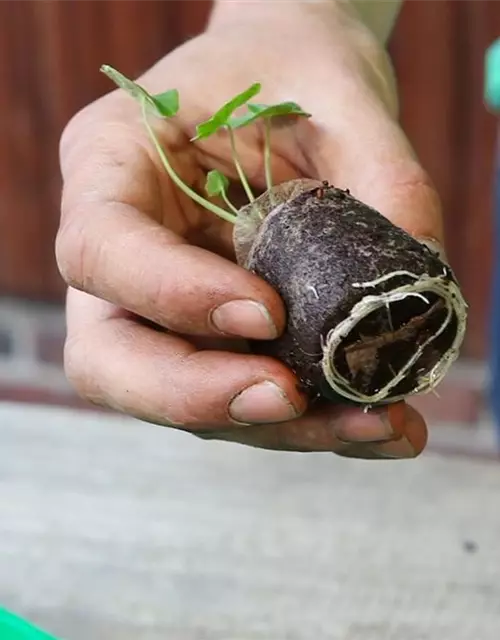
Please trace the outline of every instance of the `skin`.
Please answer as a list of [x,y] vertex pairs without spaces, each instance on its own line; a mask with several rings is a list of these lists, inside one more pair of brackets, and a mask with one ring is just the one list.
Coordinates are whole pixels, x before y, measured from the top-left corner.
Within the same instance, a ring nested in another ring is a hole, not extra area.
[[[259,447],[283,450],[326,451],[357,458],[412,458],[424,449],[427,436],[425,421],[415,410],[403,403],[368,413],[346,407],[309,411],[292,372],[275,360],[245,353],[245,338],[270,339],[284,330],[285,312],[281,299],[266,283],[234,264],[230,225],[198,207],[175,188],[163,170],[141,122],[138,106],[121,91],[113,91],[75,116],[62,135],[60,153],[64,184],[61,221],[55,249],[60,270],[68,285],[65,366],[68,377],[82,397],[146,421],[184,429],[202,437],[229,440]],[[181,96],[181,113],[173,122],[154,120],[154,127],[173,165],[184,181],[202,193],[206,171],[215,168],[236,179],[227,138],[222,134],[194,145],[189,142],[197,125],[228,99],[257,80],[264,86],[259,102],[295,101],[314,115],[312,119],[273,131],[273,174],[275,182],[301,177],[321,178],[346,188],[415,236],[442,242],[442,221],[438,196],[397,123],[397,103],[394,79],[386,55],[369,32],[343,5],[290,3],[284,15],[281,3],[218,3],[206,32],[164,57],[138,81],[154,94],[176,86]],[[238,148],[245,171],[257,193],[265,188],[262,154],[263,130],[256,125],[239,133]],[[245,308],[238,302],[227,312],[214,311],[224,303],[245,300],[253,302]],[[297,56],[297,42],[308,43]]]

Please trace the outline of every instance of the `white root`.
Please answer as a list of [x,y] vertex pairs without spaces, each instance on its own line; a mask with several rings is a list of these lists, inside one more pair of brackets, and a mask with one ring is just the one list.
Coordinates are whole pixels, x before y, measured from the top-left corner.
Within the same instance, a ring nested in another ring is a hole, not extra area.
[[306,288],[307,289],[313,292],[314,295],[317,300],[319,300],[319,296],[316,288],[312,285],[307,285]]
[[408,276],[418,280],[420,276],[406,270],[399,270],[386,274],[373,280],[361,283],[352,283],[353,288],[361,288],[374,287],[377,285],[394,278],[395,277],[404,276]]
[[392,319],[392,316],[389,303],[387,301],[385,304],[386,307],[389,324],[390,329],[393,333],[394,330],[394,327]]
[[423,300],[426,304],[430,304],[429,300],[423,295],[418,293],[408,293],[407,296],[414,296],[419,298]]
[[[420,276],[404,271],[396,271],[370,282],[353,284],[357,287],[374,286],[399,275],[408,275],[416,281],[402,286],[392,291],[375,295],[366,295],[354,307],[349,316],[327,335],[323,350],[322,368],[325,378],[333,389],[340,395],[353,401],[373,404],[385,401],[396,401],[413,394],[432,391],[439,384],[458,355],[465,333],[466,325],[467,305],[457,285],[452,281],[440,277]],[[394,377],[383,388],[378,390],[372,395],[366,395],[353,388],[351,383],[338,372],[334,364],[335,351],[351,331],[362,319],[381,307],[388,307],[392,303],[401,301],[411,296],[419,297],[430,305],[430,301],[421,292],[435,293],[444,301],[447,315],[439,329],[422,344]],[[399,384],[421,356],[425,348],[445,331],[455,315],[457,323],[457,330],[453,343],[437,364],[429,372],[420,376],[414,389],[408,394],[391,397],[390,392]]]

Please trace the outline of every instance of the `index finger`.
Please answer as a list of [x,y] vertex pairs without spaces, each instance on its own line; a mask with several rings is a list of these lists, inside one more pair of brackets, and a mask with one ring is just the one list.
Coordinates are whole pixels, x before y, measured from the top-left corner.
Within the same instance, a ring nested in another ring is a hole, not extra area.
[[[192,202],[175,192],[172,183],[156,166],[141,130],[117,121],[110,127],[99,121],[85,129],[85,139],[73,135],[73,145],[66,149],[69,159],[62,157],[64,183],[61,225],[57,240],[57,258],[61,273],[69,285],[115,304],[176,332],[198,335],[236,335],[247,338],[268,339],[276,337],[283,329],[285,318],[283,304],[276,292],[261,279],[218,255],[189,243],[181,234],[191,232],[206,225],[205,214]],[[216,229],[230,234],[230,228],[219,225]]]

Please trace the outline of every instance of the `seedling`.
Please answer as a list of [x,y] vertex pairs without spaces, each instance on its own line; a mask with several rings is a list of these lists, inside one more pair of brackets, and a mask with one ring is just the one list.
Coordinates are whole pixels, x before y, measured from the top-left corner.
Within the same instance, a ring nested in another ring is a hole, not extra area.
[[[270,139],[271,131],[271,118],[281,116],[296,116],[311,117],[299,105],[293,102],[284,102],[276,105],[254,104],[247,102],[260,91],[261,85],[256,83],[227,103],[208,120],[197,126],[197,134],[192,140],[194,141],[209,137],[221,129],[226,129],[229,133],[233,159],[238,175],[250,201],[255,200],[251,188],[241,166],[236,147],[234,130],[250,125],[260,119],[264,121],[264,158],[266,185],[268,190],[272,188],[271,159],[271,143]],[[247,106],[247,113],[239,116],[233,116],[234,111],[243,105]]]
[[264,120],[264,160],[266,184],[268,191],[273,185],[271,169],[271,119],[275,117],[286,116],[296,116],[311,117],[299,105],[293,102],[284,102],[284,103],[273,105],[257,104],[247,103],[248,112],[244,115],[231,117],[228,124],[229,129],[232,131],[244,126],[247,126],[259,119]]
[[237,152],[233,128],[230,123],[231,116],[237,109],[245,104],[262,89],[260,83],[255,83],[246,90],[239,94],[221,107],[211,118],[197,126],[197,135],[191,140],[194,141],[210,137],[221,129],[226,129],[229,133],[231,148],[233,159],[240,181],[250,201],[254,201],[254,196],[246,176],[244,172]]
[[[237,150],[234,131],[250,125],[260,119],[264,121],[264,160],[267,189],[272,189],[271,162],[271,118],[293,116],[311,117],[294,102],[285,102],[275,105],[253,104],[248,101],[261,91],[261,83],[255,83],[227,102],[207,120],[197,125],[196,136],[192,138],[192,142],[207,138],[222,130],[227,131],[229,135],[233,160],[238,176],[250,202],[253,202],[255,198],[248,180],[244,172]],[[166,170],[176,185],[200,205],[227,221],[234,223],[237,210],[229,201],[227,197],[228,179],[219,172],[212,172],[207,176],[206,191],[209,196],[221,195],[229,211],[224,210],[203,198],[183,182],[175,172],[158,139],[148,118],[149,114],[161,118],[173,118],[179,112],[179,98],[178,91],[174,89],[155,95],[149,94],[142,86],[131,80],[109,65],[103,65],[100,70],[141,105],[145,126]],[[247,113],[234,117],[234,111],[246,105]]]
[[[376,211],[341,189],[315,179],[300,179],[277,185],[272,181],[272,120],[280,118],[288,122],[311,116],[293,101],[270,105],[250,102],[262,89],[257,82],[227,102],[209,118],[197,125],[192,144],[221,132],[229,136],[234,166],[250,203],[238,209],[229,201],[228,178],[216,169],[208,173],[205,186],[207,196],[223,202],[226,209],[189,188],[175,171],[156,134],[151,118],[175,118],[179,111],[179,95],[175,89],[152,96],[145,89],[107,65],[101,70],[139,102],[146,128],[166,171],[176,185],[199,205],[234,225],[233,239],[238,263],[261,277],[277,290],[286,305],[288,316],[286,330],[277,340],[250,342],[253,352],[276,357],[294,370],[310,400],[348,401],[366,406],[393,402],[415,393],[434,390],[458,355],[466,329],[467,306],[452,270],[434,253]],[[263,124],[266,192],[256,199],[237,151],[236,131],[259,122]]]

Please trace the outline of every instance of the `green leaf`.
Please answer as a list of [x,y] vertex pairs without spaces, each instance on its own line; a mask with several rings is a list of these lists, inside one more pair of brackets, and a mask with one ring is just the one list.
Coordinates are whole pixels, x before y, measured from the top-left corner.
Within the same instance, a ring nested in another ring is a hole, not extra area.
[[193,141],[209,137],[222,127],[226,126],[230,117],[236,109],[246,104],[249,100],[260,92],[261,88],[261,83],[255,83],[223,105],[220,109],[207,120],[197,125],[196,136],[191,140]]
[[150,95],[142,86],[131,80],[109,65],[102,65],[100,71],[106,75],[120,88],[127,92],[133,98],[141,103],[145,101],[147,105],[157,116],[164,117],[172,117],[178,112],[179,106],[179,95],[177,90],[173,89],[154,96]]
[[296,102],[285,102],[273,105],[269,105],[252,103],[247,103],[247,113],[240,116],[235,116],[229,119],[228,125],[233,129],[241,128],[250,124],[260,118],[264,119],[279,116],[284,116],[291,115],[296,116],[311,117],[311,114],[305,112]]
[[142,87],[109,65],[101,65],[100,71],[106,75],[120,88],[124,90],[132,97],[137,100],[150,99],[151,97]]
[[206,193],[211,197],[225,193],[229,185],[229,181],[225,175],[216,170],[211,170],[207,175],[205,187]]
[[247,106],[250,111],[263,117],[270,117],[286,115],[296,115],[310,117],[311,115],[303,110],[297,103],[290,101],[286,102],[280,103],[274,105],[270,105],[253,103],[248,103]]
[[179,93],[177,89],[172,89],[162,93],[152,96],[157,112],[164,117],[173,117],[179,112]]

